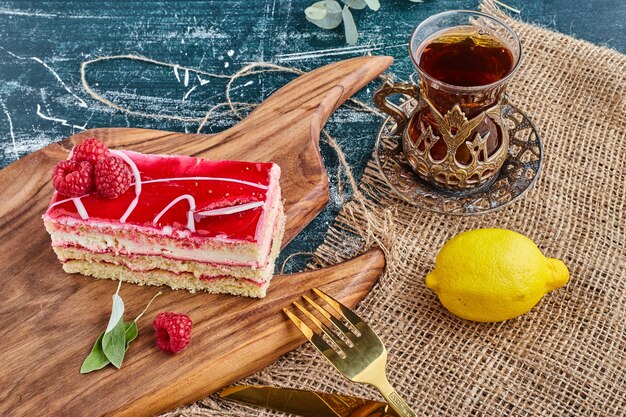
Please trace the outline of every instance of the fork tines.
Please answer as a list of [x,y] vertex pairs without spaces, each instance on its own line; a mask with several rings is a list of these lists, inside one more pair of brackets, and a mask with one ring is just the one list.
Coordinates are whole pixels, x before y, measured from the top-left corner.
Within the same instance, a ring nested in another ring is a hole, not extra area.
[[[387,354],[384,344],[371,328],[357,315],[336,300],[314,287],[312,291],[334,310],[347,324],[304,294],[303,298],[311,308],[307,309],[297,301],[292,304],[314,325],[310,327],[288,309],[284,308],[284,312],[305,336],[342,375],[349,380],[354,382],[373,385],[378,389],[398,416],[407,417],[416,417],[416,415],[389,383],[386,376],[386,366]],[[319,331],[314,331],[311,327],[317,327]]]
[[284,307],[283,311],[306,337],[311,342],[321,351],[325,354],[329,353],[327,349],[337,350],[330,347],[322,338],[319,332],[324,333],[339,349],[339,354],[344,353],[353,346],[354,342],[360,335],[357,327],[362,321],[358,316],[342,304],[317,288],[313,288],[314,292],[342,317],[355,328],[351,329],[340,320],[305,294],[303,299],[331,324],[335,330],[329,328],[326,324],[298,302],[293,302],[293,305],[317,327],[319,331],[315,331],[288,309]]

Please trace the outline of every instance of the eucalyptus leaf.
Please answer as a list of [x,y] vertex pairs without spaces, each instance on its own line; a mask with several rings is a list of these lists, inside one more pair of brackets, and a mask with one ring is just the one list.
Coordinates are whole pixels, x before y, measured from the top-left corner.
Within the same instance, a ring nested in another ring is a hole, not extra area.
[[[339,26],[343,20],[346,39],[347,44],[353,45],[357,43],[359,35],[350,9],[361,10],[367,7],[374,11],[380,10],[380,0],[341,0],[344,4],[343,8],[337,0],[324,0],[315,3],[305,9],[305,15],[307,20],[321,28],[326,29],[333,29]],[[511,8],[496,0],[496,3],[500,4],[518,13],[518,10]],[[409,0],[416,3],[423,3],[424,0]]]
[[366,0],[342,0],[348,7],[357,10],[361,10],[368,6],[368,4]]
[[367,4],[367,5],[371,10],[375,11],[379,10],[380,6],[379,0],[364,0]]
[[111,331],[105,332],[102,341],[102,350],[112,364],[119,369],[122,363],[126,349],[125,325],[121,318]]
[[325,0],[313,4],[305,10],[305,16],[308,21],[324,29],[334,29],[341,23],[342,19],[341,6],[336,0]]
[[334,14],[338,13],[342,13],[341,12],[342,7],[338,1],[334,0],[326,0],[322,3],[326,3],[326,7],[329,12]]
[[131,321],[133,322],[124,323],[125,335],[125,350],[128,350],[129,345],[138,335],[138,329],[137,322],[135,321]]
[[353,45],[358,42],[358,33],[352,14],[349,9],[348,6],[344,6],[342,13],[344,25],[346,40],[347,44]]
[[102,332],[99,336],[94,345],[89,355],[85,359],[80,369],[80,373],[85,374],[97,370],[101,369],[111,362],[104,353],[102,347],[102,343],[104,332]]
[[124,312],[124,303],[122,299],[119,295],[119,291],[121,286],[121,280],[118,285],[116,293],[112,296],[113,302],[111,315],[105,332],[106,333],[110,332],[118,323],[122,317]]
[[328,15],[328,11],[324,4],[319,5],[319,7],[317,3],[305,9],[305,15],[308,21],[319,21],[324,19]]

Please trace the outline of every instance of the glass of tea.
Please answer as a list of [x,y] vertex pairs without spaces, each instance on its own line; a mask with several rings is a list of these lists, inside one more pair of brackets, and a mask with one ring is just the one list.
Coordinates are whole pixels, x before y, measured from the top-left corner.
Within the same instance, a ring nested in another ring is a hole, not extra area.
[[[515,32],[502,21],[486,14],[470,11],[449,11],[428,17],[413,32],[409,46],[411,58],[419,75],[419,88],[413,84],[387,81],[375,94],[374,101],[379,108],[393,117],[402,136],[402,149],[413,170],[423,179],[434,186],[451,191],[475,191],[488,186],[494,181],[508,154],[509,136],[501,113],[506,85],[519,66],[522,55],[521,45]],[[405,94],[415,98],[418,104],[410,115],[387,99],[391,94]]]

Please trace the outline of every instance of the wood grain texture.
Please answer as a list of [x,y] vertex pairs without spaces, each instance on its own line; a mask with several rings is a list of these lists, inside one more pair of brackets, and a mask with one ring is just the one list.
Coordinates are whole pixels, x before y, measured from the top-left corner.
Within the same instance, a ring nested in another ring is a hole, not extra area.
[[[39,415],[43,409],[51,415],[91,415],[95,414],[116,415],[149,415],[196,400],[273,362],[277,357],[301,344],[303,340],[280,313],[280,309],[313,286],[319,286],[349,305],[355,305],[375,282],[384,265],[382,253],[377,249],[343,265],[320,271],[276,277],[265,299],[257,300],[166,290],[140,324],[140,337],[132,344],[122,370],[107,369],[83,376],[77,372],[99,332],[105,328],[116,283],[63,273],[50,246],[41,218],[51,196],[50,172],[56,161],[66,157],[73,144],[88,136],[96,136],[112,147],[152,153],[182,154],[219,159],[273,160],[282,167],[281,185],[288,219],[284,243],[292,239],[323,207],[328,197],[327,179],[318,148],[320,129],[329,116],[340,104],[390,65],[390,57],[365,57],[332,64],[303,75],[276,92],[239,125],[217,135],[197,135],[138,129],[98,129],[85,132],[26,156],[0,172],[0,281],[4,290],[0,293],[0,354],[4,365],[0,370],[0,415]],[[156,311],[187,312],[195,322],[192,346],[180,356],[170,357],[154,349],[150,323]],[[125,284],[120,292],[127,305],[126,319],[134,317],[157,290]]]

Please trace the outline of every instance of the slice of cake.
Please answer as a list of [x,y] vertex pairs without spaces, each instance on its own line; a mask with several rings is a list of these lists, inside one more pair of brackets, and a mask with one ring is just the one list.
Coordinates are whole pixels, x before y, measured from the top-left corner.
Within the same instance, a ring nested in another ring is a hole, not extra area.
[[273,273],[275,260],[279,252],[285,223],[279,183],[280,169],[277,164],[236,161],[215,161],[184,156],[150,155],[127,151],[107,150],[101,142],[91,139],[77,146],[68,160],[60,162],[54,172],[53,183],[57,189],[43,218],[46,228],[51,236],[53,248],[67,273],[79,273],[99,278],[117,279],[142,285],[167,285],[174,289],[200,290],[264,298]]

